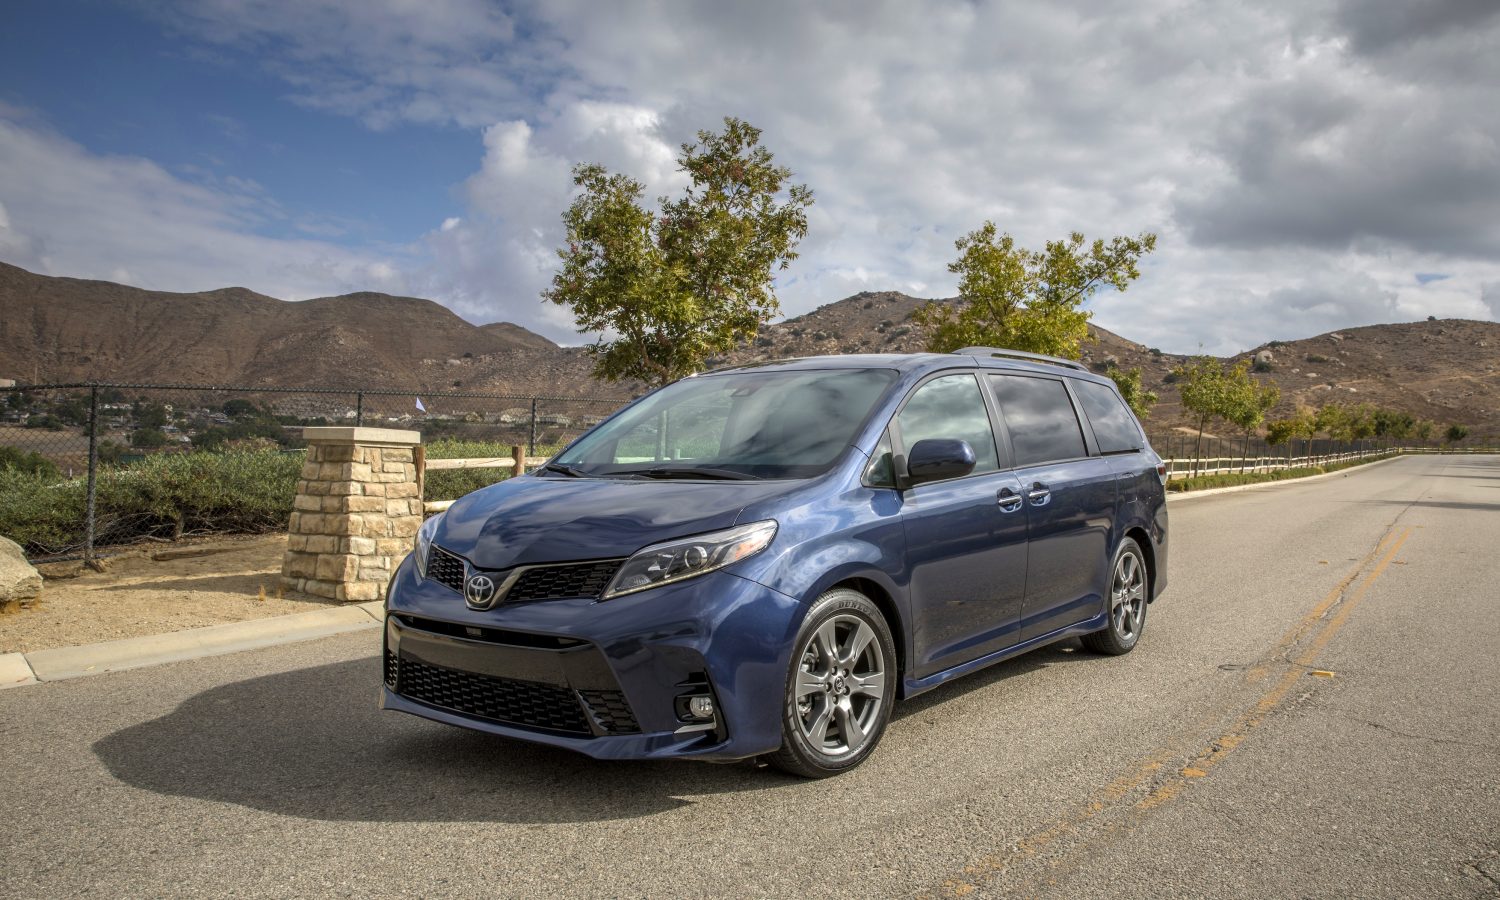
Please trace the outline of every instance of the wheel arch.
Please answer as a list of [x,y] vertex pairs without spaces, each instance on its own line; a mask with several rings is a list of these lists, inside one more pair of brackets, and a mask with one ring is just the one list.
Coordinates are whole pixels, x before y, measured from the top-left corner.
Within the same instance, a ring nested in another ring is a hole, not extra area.
[[898,690],[898,697],[903,696],[908,651],[906,623],[892,594],[880,581],[861,574],[855,574],[843,578],[821,590],[819,594],[837,588],[846,588],[854,590],[869,598],[881,612],[891,630],[896,653],[897,676],[896,683],[901,686]]
[[1145,562],[1149,584],[1147,592],[1148,603],[1153,601],[1155,597],[1157,581],[1157,573],[1155,551],[1148,531],[1140,525],[1135,525],[1126,530],[1124,537],[1133,539],[1140,549]]

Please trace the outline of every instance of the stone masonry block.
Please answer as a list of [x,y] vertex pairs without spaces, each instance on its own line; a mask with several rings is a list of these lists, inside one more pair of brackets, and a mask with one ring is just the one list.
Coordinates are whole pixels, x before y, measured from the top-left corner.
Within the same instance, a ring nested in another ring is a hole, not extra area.
[[336,583],[314,579],[307,579],[300,589],[305,593],[330,599],[340,599],[339,594],[340,585]]
[[384,583],[388,581],[390,577],[390,569],[383,567],[375,567],[361,566],[358,571],[357,580],[367,582],[375,582]]
[[378,538],[373,541],[375,545],[375,553],[398,559],[405,556],[412,549],[412,542],[403,538]]
[[378,552],[377,541],[371,538],[359,537],[350,537],[339,540],[339,552],[351,554],[364,557],[373,555]]
[[385,584],[374,582],[355,582],[338,585],[336,599],[351,602],[365,602],[383,599]]
[[311,553],[333,553],[338,552],[338,538],[325,535],[308,535],[306,550]]
[[315,576],[320,580],[339,582],[354,580],[359,568],[359,558],[351,555],[333,554],[326,554],[318,557]]
[[385,485],[385,496],[388,498],[410,498],[418,496],[418,485],[414,482],[400,482]]
[[307,494],[299,493],[294,499],[293,508],[298,510],[313,511],[318,511],[322,509],[322,500],[318,497]]
[[315,575],[319,556],[312,554],[292,552],[285,555],[283,563],[283,575],[294,577],[311,577]]
[[326,444],[317,446],[320,452],[320,461],[331,462],[351,462],[356,459],[358,447],[352,444]]

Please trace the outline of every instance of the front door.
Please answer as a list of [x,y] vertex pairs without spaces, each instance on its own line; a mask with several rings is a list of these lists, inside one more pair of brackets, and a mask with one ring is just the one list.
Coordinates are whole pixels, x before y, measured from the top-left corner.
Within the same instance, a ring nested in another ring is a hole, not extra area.
[[976,454],[976,467],[969,476],[916,486],[904,491],[902,513],[910,572],[909,588],[913,621],[914,675],[919,678],[1015,644],[1026,583],[1026,509],[1015,474],[1002,470],[989,415],[975,374],[942,375],[919,386],[893,421],[893,436],[902,456],[918,441],[929,438],[959,439],[968,442]]

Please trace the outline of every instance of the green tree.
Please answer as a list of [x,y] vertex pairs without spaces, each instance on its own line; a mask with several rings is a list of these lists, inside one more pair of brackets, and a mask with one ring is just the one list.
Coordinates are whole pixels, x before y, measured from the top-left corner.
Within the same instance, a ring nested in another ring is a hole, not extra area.
[[242,398],[234,398],[224,403],[222,407],[223,414],[232,418],[260,416],[260,410],[252,401]]
[[96,451],[99,462],[106,465],[118,465],[127,448],[124,444],[106,438],[98,443]]
[[1411,437],[1415,438],[1424,442],[1431,441],[1438,428],[1437,423],[1431,420],[1425,419],[1418,419],[1414,424],[1411,430]]
[[1460,424],[1451,424],[1445,433],[1445,438],[1447,442],[1451,444],[1460,442],[1467,438],[1469,434],[1469,430],[1467,426]]
[[1115,366],[1110,366],[1106,373],[1115,383],[1123,398],[1138,418],[1143,420],[1149,417],[1151,409],[1159,400],[1158,394],[1144,389],[1141,369],[1137,367],[1126,371]]
[[1197,438],[1194,457],[1194,475],[1198,470],[1198,463],[1201,458],[1203,434],[1208,424],[1215,419],[1233,422],[1235,416],[1240,415],[1246,402],[1244,384],[1250,381],[1248,373],[1248,361],[1243,360],[1227,368],[1223,360],[1208,356],[1196,356],[1190,362],[1172,369],[1177,378],[1183,406],[1194,415],[1197,425]]
[[1302,406],[1292,417],[1267,423],[1267,444],[1279,445],[1298,438],[1311,440],[1318,431],[1314,412]]
[[1397,410],[1385,408],[1379,408],[1374,411],[1374,435],[1380,437],[1402,439],[1409,437],[1416,423],[1415,417],[1408,413]]
[[1242,366],[1236,366],[1230,372],[1231,379],[1228,385],[1229,394],[1225,418],[1242,430],[1244,437],[1242,461],[1248,458],[1249,441],[1252,435],[1264,422],[1266,413],[1276,405],[1280,398],[1280,389],[1274,384],[1264,384],[1249,375]]
[[1092,314],[1081,305],[1106,286],[1123,292],[1139,276],[1138,261],[1155,248],[1156,236],[1147,232],[1133,238],[1118,235],[1107,243],[1100,238],[1086,247],[1084,235],[1075,232],[1063,240],[1048,242],[1040,252],[1019,248],[1009,234],[999,234],[994,222],[989,221],[955,243],[960,257],[947,267],[959,277],[959,304],[929,303],[918,309],[912,319],[928,330],[928,350],[942,353],[973,345],[993,346],[1076,359],[1081,355],[1080,344],[1088,339],[1087,324]]
[[168,414],[164,406],[156,403],[142,402],[136,402],[134,410],[134,414],[138,427],[152,429],[158,429],[168,423]]
[[562,263],[543,299],[572,309],[578,331],[613,334],[591,346],[597,376],[611,381],[636,378],[658,386],[700,370],[707,359],[754,338],[759,327],[780,311],[773,284],[774,273],[787,267],[807,229],[806,209],[814,200],[807,185],[790,185],[791,170],[774,164],[771,152],[760,144],[761,131],[735,118],[726,118],[723,132],[699,131],[697,143],[684,144],[677,163],[691,183],[679,199],[661,198],[659,215],[642,207],[643,184],[593,164],[575,167],[574,182],[582,190],[563,216],[567,244],[557,252]]
[[131,434],[131,446],[146,449],[154,449],[163,447],[167,442],[166,435],[159,428],[139,428]]

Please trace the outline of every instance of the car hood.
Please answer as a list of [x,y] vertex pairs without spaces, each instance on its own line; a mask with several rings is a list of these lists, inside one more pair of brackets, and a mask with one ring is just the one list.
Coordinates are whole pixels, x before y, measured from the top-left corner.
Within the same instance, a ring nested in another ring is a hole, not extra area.
[[504,569],[516,565],[628,556],[652,543],[732,526],[746,506],[795,490],[799,482],[777,481],[702,482],[542,477],[513,478],[462,497],[446,512],[434,542],[484,569]]

